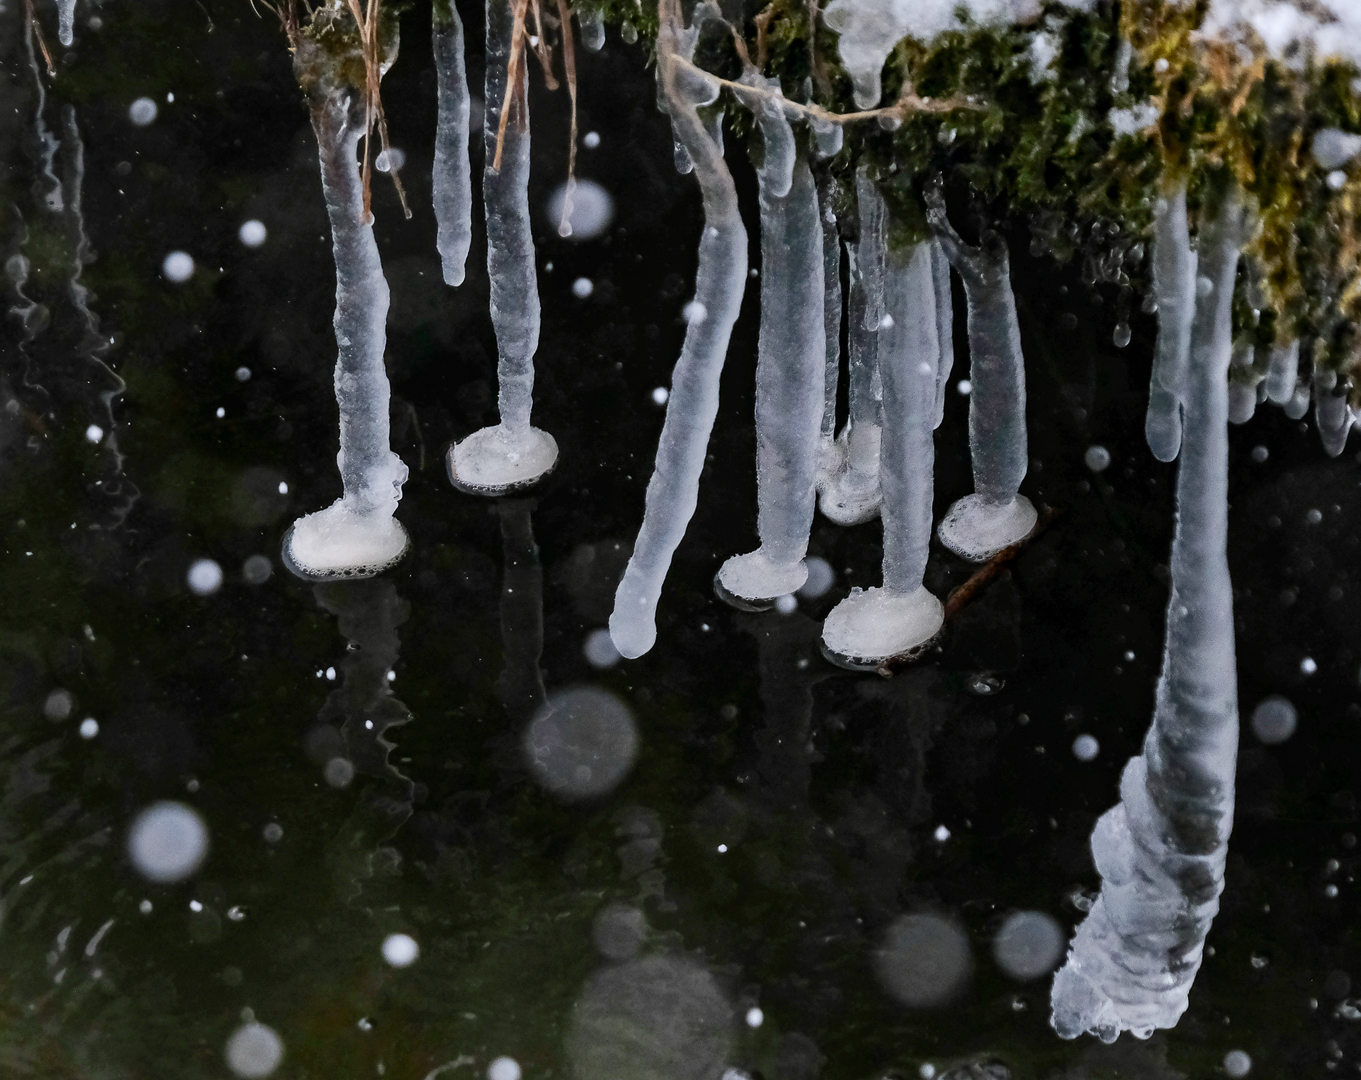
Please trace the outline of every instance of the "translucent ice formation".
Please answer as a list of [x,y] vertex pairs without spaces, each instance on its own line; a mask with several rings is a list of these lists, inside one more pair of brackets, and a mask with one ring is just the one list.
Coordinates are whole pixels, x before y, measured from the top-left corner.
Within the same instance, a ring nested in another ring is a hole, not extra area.
[[823,239],[815,186],[806,158],[798,159],[784,197],[774,194],[782,177],[759,170],[762,257],[760,325],[756,379],[756,418],[759,549],[726,560],[716,578],[720,596],[746,607],[764,605],[801,588],[808,573],[804,561],[814,509],[819,428],[824,414],[824,384],[827,348],[824,323]]
[[320,48],[305,38],[295,55],[295,68],[311,65],[325,73],[308,85],[312,122],[318,143],[323,192],[332,233],[337,285],[334,325],[338,348],[334,382],[340,417],[340,449],[337,457],[344,495],[329,507],[296,520],[284,542],[284,559],[289,568],[308,578],[361,577],[375,574],[401,559],[408,545],[407,533],[393,517],[408,468],[389,449],[389,384],[384,364],[385,323],[390,298],[371,224],[364,211],[362,183],[356,155],[358,140],[365,130],[365,106],[362,96],[346,83],[334,81],[327,60],[309,53]]
[[1283,406],[1289,402],[1295,393],[1298,376],[1299,346],[1298,340],[1292,340],[1285,344],[1278,344],[1272,348],[1265,383],[1268,399],[1275,404]]
[[1158,333],[1145,429],[1147,442],[1155,457],[1166,462],[1174,460],[1179,452],[1182,434],[1182,413],[1192,325],[1196,302],[1197,256],[1190,246],[1186,206],[1186,180],[1182,180],[1158,199],[1155,208],[1152,269],[1154,297],[1158,308]]
[[732,327],[736,321],[747,277],[747,235],[740,217],[734,183],[720,152],[696,112],[696,101],[711,100],[716,88],[684,79],[675,57],[694,45],[682,23],[679,0],[661,0],[657,71],[660,97],[701,188],[705,223],[699,246],[694,307],[674,372],[665,423],[660,437],[656,465],[647,490],[644,517],[626,572],[618,587],[609,624],[612,639],[622,656],[634,658],[650,650],[656,638],[655,612],[665,575],[697,502],[699,480],[718,403],[719,381]]
[[880,466],[884,544],[882,587],[853,592],[830,612],[823,627],[823,651],[834,662],[854,668],[875,667],[889,657],[909,655],[937,636],[943,621],[943,605],[922,585],[931,534],[937,375],[940,356],[932,243],[927,241],[902,252],[889,252],[885,261],[885,318],[879,346],[884,420]]
[[437,79],[438,113],[433,171],[433,204],[438,226],[436,246],[441,258],[445,283],[452,286],[462,285],[472,234],[472,193],[468,145],[470,112],[470,100],[465,66],[463,25],[453,0],[436,0],[433,9],[433,42]]
[[966,245],[951,226],[945,208],[942,186],[938,180],[927,187],[928,219],[949,262],[961,276],[966,291],[971,369],[969,433],[975,492],[953,504],[937,530],[943,544],[966,559],[981,561],[1025,537],[1034,526],[1038,515],[1029,500],[1017,493],[1028,466],[1025,418],[1025,372],[1006,244],[1000,233],[985,227],[977,247]]
[[1340,456],[1345,446],[1352,424],[1352,418],[1347,405],[1347,387],[1340,384],[1336,372],[1328,369],[1316,361],[1313,376],[1313,396],[1316,422],[1325,452],[1332,457]]
[[58,9],[59,27],[58,35],[61,46],[70,47],[73,43],[73,34],[76,0],[58,0],[57,5]]
[[1260,375],[1253,370],[1255,349],[1249,342],[1234,348],[1230,369],[1230,377],[1228,385],[1228,418],[1231,423],[1242,424],[1250,421],[1255,412]]
[[500,424],[478,430],[450,448],[446,459],[450,479],[458,489],[476,494],[499,495],[531,485],[553,470],[559,450],[552,436],[530,425],[535,358],[540,328],[540,310],[528,198],[530,163],[527,69],[523,52],[511,78],[509,69],[514,34],[525,29],[515,18],[511,5],[500,0],[487,0],[483,187],[487,232],[490,311],[497,341]]
[[1074,937],[1066,965],[1056,976],[1052,993],[1052,1026],[1066,1039],[1087,1031],[1110,1043],[1125,1029],[1144,1039],[1155,1029],[1173,1027],[1185,1009],[1212,919],[1217,912],[1233,812],[1238,726],[1231,582],[1227,562],[1227,372],[1231,350],[1231,306],[1235,271],[1245,231],[1242,205],[1231,191],[1201,231],[1201,271],[1210,288],[1200,287],[1193,326],[1171,563],[1172,587],[1154,717],[1141,755],[1130,760],[1121,779],[1121,802],[1099,819],[1090,844],[1102,882],[1101,894]]
[[824,408],[819,437],[817,485],[820,489],[839,470],[844,459],[843,447],[836,440],[837,401],[841,358],[840,342],[843,300],[841,285],[841,244],[834,204],[832,181],[820,183],[818,192],[823,244],[824,324],[825,352],[824,385]]

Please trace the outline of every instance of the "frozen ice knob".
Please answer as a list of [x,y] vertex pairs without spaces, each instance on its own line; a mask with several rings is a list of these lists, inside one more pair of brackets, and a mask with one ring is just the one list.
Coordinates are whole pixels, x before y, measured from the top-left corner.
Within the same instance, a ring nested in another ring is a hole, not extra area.
[[944,610],[940,600],[923,587],[906,594],[896,593],[880,586],[863,591],[855,590],[830,612],[823,626],[822,651],[827,658],[839,666],[854,670],[873,670],[889,659],[916,656],[936,638],[943,624]]
[[978,494],[963,497],[953,504],[938,527],[937,533],[942,544],[965,559],[976,562],[985,561],[1004,549],[1024,539],[1035,527],[1038,515],[1032,503],[1024,496],[1018,494],[1010,502],[1000,503]]
[[552,435],[529,425],[516,432],[503,424],[478,430],[449,448],[446,457],[448,477],[454,488],[469,494],[495,497],[528,488],[546,477],[557,466],[558,448]]

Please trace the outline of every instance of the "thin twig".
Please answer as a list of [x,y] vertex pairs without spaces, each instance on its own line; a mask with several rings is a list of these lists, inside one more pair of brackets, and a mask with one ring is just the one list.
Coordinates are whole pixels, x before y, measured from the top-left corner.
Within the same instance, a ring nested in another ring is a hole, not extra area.
[[757,33],[757,57],[755,63],[757,70],[763,73],[768,59],[767,36],[768,27],[776,13],[775,4],[771,3],[753,18]]
[[25,0],[25,12],[27,25],[36,40],[45,62],[49,77],[55,78],[57,74],[53,60],[34,10],[33,0]]
[[[525,22],[528,0],[515,0],[511,39],[511,50],[507,65],[507,81],[498,128],[495,151],[492,167],[495,172],[500,170],[507,124],[512,105],[518,98],[523,52],[523,40],[525,36]],[[522,124],[517,122],[517,130],[522,130]]]
[[553,65],[552,51],[547,41],[546,29],[539,0],[531,0],[531,8],[534,18],[536,32],[533,36],[532,44],[544,75],[546,88],[550,91],[555,91],[560,87],[552,71]]
[[807,7],[809,22],[809,37],[808,44],[810,56],[810,65],[818,92],[824,96],[830,96],[832,89],[830,80],[827,74],[826,67],[818,51],[816,39],[817,29],[817,20],[820,13],[817,0],[807,0]]
[[575,187],[575,162],[577,146],[577,85],[574,38],[571,23],[571,12],[566,0],[556,0],[562,29],[562,42],[564,69],[571,103],[570,144],[566,186],[559,226],[559,234],[566,237],[572,233],[570,218],[574,208],[572,198]]

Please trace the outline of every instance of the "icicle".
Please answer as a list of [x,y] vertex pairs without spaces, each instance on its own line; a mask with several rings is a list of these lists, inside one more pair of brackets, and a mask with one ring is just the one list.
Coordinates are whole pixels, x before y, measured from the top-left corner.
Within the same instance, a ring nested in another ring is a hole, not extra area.
[[941,602],[923,587],[932,520],[936,380],[940,354],[932,244],[927,241],[902,252],[888,252],[885,263],[885,303],[888,317],[880,334],[879,356],[883,385],[883,440],[880,461],[884,546],[882,587],[854,591],[829,613],[823,629],[823,652],[842,666],[872,669],[890,657],[912,654],[936,636],[944,620]]
[[981,561],[1029,534],[1038,517],[1033,505],[1017,492],[1028,465],[1025,417],[1025,372],[1006,244],[1001,235],[985,227],[979,248],[966,246],[948,222],[940,180],[928,187],[928,219],[948,260],[963,279],[968,305],[968,335],[971,361],[969,431],[975,493],[954,502],[937,530],[943,544],[966,559]]
[[763,607],[803,586],[807,573],[804,561],[814,509],[819,425],[824,414],[824,395],[818,375],[825,372],[827,357],[824,318],[824,291],[822,233],[815,186],[806,159],[800,157],[793,167],[792,182],[783,196],[774,194],[783,178],[759,169],[762,255],[760,326],[756,380],[756,417],[759,549],[726,560],[715,579],[720,597],[747,608]]
[[[363,96],[351,86],[334,84],[324,77],[311,86],[311,117],[318,144],[322,187],[332,234],[337,283],[334,327],[338,350],[334,382],[340,417],[340,449],[337,457],[344,495],[329,507],[296,520],[284,542],[284,560],[292,570],[310,578],[369,576],[401,559],[408,545],[406,532],[393,516],[408,474],[406,466],[389,448],[389,384],[384,363],[385,326],[390,297],[371,223],[365,215],[356,147],[366,125]],[[297,70],[342,67],[335,59],[320,56],[321,47],[305,40],[294,57]]]
[[1291,420],[1300,420],[1307,414],[1311,399],[1311,384],[1301,379],[1297,384],[1290,399],[1284,406],[1285,415]]
[[1284,406],[1289,402],[1294,394],[1298,377],[1299,340],[1292,340],[1285,344],[1279,344],[1272,347],[1265,385],[1268,398],[1275,404]]
[[1192,322],[1195,310],[1197,286],[1197,256],[1190,246],[1186,209],[1186,181],[1184,176],[1175,187],[1156,201],[1152,268],[1159,327],[1145,428],[1148,445],[1156,458],[1167,463],[1176,458],[1181,442],[1181,413]]
[[433,172],[433,204],[438,226],[437,249],[441,257],[445,283],[451,286],[462,285],[472,234],[472,197],[469,152],[470,99],[466,75],[463,25],[453,0],[435,0],[433,11],[433,41],[437,80],[438,111]]
[[57,0],[59,25],[58,36],[61,46],[70,47],[73,43],[73,32],[76,0]]
[[1143,1038],[1178,1021],[1202,958],[1203,944],[1218,906],[1233,811],[1238,726],[1231,585],[1227,560],[1227,373],[1231,350],[1231,303],[1239,247],[1245,235],[1243,210],[1231,192],[1202,231],[1202,284],[1193,327],[1171,564],[1172,586],[1154,717],[1141,756],[1131,759],[1121,779],[1121,802],[1099,819],[1090,844],[1102,881],[1101,895],[1077,931],[1066,963],[1052,985],[1052,1025],[1066,1039],[1088,1031],[1110,1043],[1125,1029]]
[[[881,498],[879,471],[882,407],[876,384],[879,380],[877,352],[883,315],[883,224],[887,211],[875,185],[865,177],[863,185],[857,177],[860,241],[847,245],[851,292],[847,309],[848,333],[849,413],[847,423],[838,437],[842,461],[839,471],[821,480],[818,506],[828,519],[845,526],[866,522],[877,515]],[[871,282],[864,270],[866,249],[876,274]]]
[[535,357],[540,327],[540,309],[528,199],[530,144],[526,64],[519,64],[509,106],[516,114],[506,119],[499,171],[494,167],[503,106],[506,100],[514,16],[508,0],[486,0],[487,27],[483,133],[485,153],[483,187],[487,232],[487,261],[490,284],[490,311],[498,348],[499,424],[478,430],[450,448],[446,459],[450,478],[457,488],[473,494],[500,495],[532,485],[552,470],[557,463],[558,447],[552,436],[530,425]]
[[577,14],[581,32],[581,40],[584,47],[592,51],[599,51],[605,43],[605,30],[602,12],[598,9],[577,9]]
[[739,89],[735,91],[752,113],[762,134],[763,148],[762,164],[757,168],[758,180],[768,197],[781,198],[788,193],[792,184],[796,150],[794,136],[782,102],[780,82],[777,78],[766,78],[750,66],[741,76],[741,83],[745,86],[766,90],[767,94],[742,93]]
[[1255,352],[1252,344],[1244,344],[1235,348],[1230,366],[1230,375],[1228,383],[1228,417],[1231,424],[1242,424],[1248,422],[1253,417],[1257,402],[1257,377],[1252,368]]
[[629,564],[617,591],[609,624],[612,641],[624,657],[637,657],[650,650],[656,638],[655,613],[660,591],[673,554],[694,511],[709,436],[717,410],[719,382],[730,334],[739,311],[747,277],[747,236],[741,221],[734,184],[723,160],[705,132],[693,98],[685,98],[675,58],[684,45],[679,0],[659,0],[658,83],[675,132],[693,162],[703,198],[705,222],[700,242],[695,296],[682,350],[673,373],[671,393],[659,445],[656,466],[648,486],[644,517]]
[[931,246],[938,342],[940,353],[937,369],[935,414],[933,426],[938,428],[943,419],[946,394],[954,360],[953,325],[953,303],[949,262],[939,242],[933,242]]
[[836,441],[837,402],[840,366],[840,337],[842,313],[841,266],[841,243],[834,206],[834,181],[829,177],[820,182],[818,190],[823,246],[823,281],[824,285],[823,326],[825,343],[824,406],[819,442],[817,485],[820,490],[840,468],[844,460],[844,447]]
[[1347,390],[1345,386],[1339,387],[1337,373],[1326,368],[1315,359],[1313,376],[1313,393],[1316,422],[1325,452],[1331,457],[1338,457],[1345,447],[1351,424],[1351,418],[1347,403]]
[[844,128],[842,124],[832,121],[812,117],[809,121],[809,126],[813,133],[816,155],[820,158],[828,158],[839,154],[844,144]]

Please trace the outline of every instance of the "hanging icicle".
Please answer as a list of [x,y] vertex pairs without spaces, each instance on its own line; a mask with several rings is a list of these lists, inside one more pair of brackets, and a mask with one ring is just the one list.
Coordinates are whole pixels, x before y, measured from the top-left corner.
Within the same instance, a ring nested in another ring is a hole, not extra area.
[[612,640],[623,657],[637,657],[649,651],[656,639],[655,611],[672,556],[694,511],[710,432],[717,411],[719,381],[732,327],[737,317],[747,277],[747,235],[742,224],[731,174],[697,114],[697,108],[716,99],[718,84],[686,77],[674,58],[687,58],[694,41],[694,29],[684,30],[679,0],[660,0],[657,44],[659,96],[672,121],[673,132],[692,163],[704,203],[704,226],[699,245],[695,297],[687,307],[688,326],[674,374],[654,472],[648,484],[643,522],[624,576],[619,584],[609,625]]
[[531,426],[534,364],[540,329],[540,307],[528,199],[530,144],[526,51],[512,48],[516,35],[523,35],[527,0],[486,0],[486,56],[483,136],[485,157],[483,187],[487,233],[490,310],[498,348],[498,401],[501,423],[474,432],[450,448],[446,458],[450,480],[460,491],[494,497],[532,485],[552,471],[558,460],[558,446],[551,435]]
[[825,347],[824,388],[824,405],[819,437],[816,483],[819,491],[840,468],[844,459],[843,449],[836,439],[837,404],[841,357],[840,341],[843,301],[841,283],[841,243],[834,205],[834,180],[829,175],[818,183],[818,197],[823,246],[823,332]]
[[472,239],[472,196],[469,148],[470,97],[467,83],[463,25],[453,0],[435,0],[433,7],[433,41],[437,80],[438,113],[433,170],[433,204],[438,227],[436,247],[441,257],[444,280],[449,286],[459,286],[464,282],[466,262]]
[[1177,457],[1181,441],[1182,411],[1192,323],[1196,304],[1197,256],[1190,246],[1186,206],[1186,178],[1182,179],[1158,199],[1155,208],[1152,268],[1154,297],[1157,307],[1158,333],[1145,429],[1147,443],[1156,458],[1169,463]]
[[823,652],[835,663],[855,669],[875,668],[891,657],[912,655],[936,637],[943,622],[943,606],[923,585],[931,534],[937,373],[941,355],[936,307],[937,292],[931,242],[923,242],[903,252],[887,252],[885,262],[885,313],[878,351],[883,388],[883,438],[880,461],[884,547],[882,587],[854,591],[830,612],[823,627]]
[[[364,187],[357,159],[358,140],[366,133],[367,113],[365,94],[347,82],[345,58],[330,57],[311,37],[303,36],[296,47],[294,64],[301,83],[308,92],[312,123],[318,144],[322,187],[332,234],[337,281],[334,326],[338,349],[334,383],[340,418],[340,449],[337,457],[344,495],[329,507],[297,520],[284,540],[284,560],[297,574],[316,579],[370,576],[400,560],[408,545],[407,533],[393,517],[408,470],[389,447],[389,385],[384,362],[386,318],[390,294],[364,201]],[[387,44],[393,56],[396,50],[396,41]]]
[[1294,395],[1298,378],[1299,341],[1293,339],[1286,343],[1277,345],[1272,347],[1265,383],[1268,399],[1275,404],[1285,406]]
[[1257,402],[1260,375],[1253,370],[1255,350],[1251,344],[1246,342],[1235,347],[1230,366],[1230,375],[1228,385],[1228,411],[1229,422],[1237,425],[1247,423],[1254,415]]
[[1172,586],[1154,717],[1141,755],[1130,760],[1121,779],[1121,802],[1099,819],[1090,844],[1102,882],[1101,894],[1076,933],[1067,962],[1053,982],[1051,1023],[1064,1039],[1089,1032],[1110,1043],[1125,1029],[1144,1039],[1156,1029],[1173,1027],[1185,1009],[1212,919],[1217,912],[1233,812],[1238,728],[1232,590],[1226,555],[1228,467],[1227,377],[1231,351],[1231,302],[1239,249],[1246,235],[1245,214],[1236,191],[1230,189],[1202,231],[1201,281],[1192,333],[1177,489],[1177,513],[1171,560]]
[[[823,417],[826,356],[822,234],[815,186],[806,160],[801,156],[793,166],[791,184],[785,185],[783,171],[759,169],[762,263],[760,298],[761,315],[756,376],[756,421],[759,549],[727,559],[714,580],[720,597],[746,609],[766,607],[803,586],[807,573],[804,561],[814,509],[819,426]],[[787,123],[780,114],[776,138],[789,131]],[[768,129],[758,113],[763,133]]]
[[1029,500],[1017,492],[1028,466],[1025,408],[1025,372],[1006,244],[1000,233],[984,227],[978,248],[966,245],[951,226],[945,208],[942,181],[938,178],[927,187],[928,220],[947,258],[963,280],[968,304],[968,338],[971,351],[969,433],[975,492],[954,503],[939,526],[938,534],[943,544],[966,559],[981,561],[1025,537],[1036,524],[1037,514]]
[[1336,372],[1320,365],[1316,359],[1313,376],[1313,396],[1316,422],[1324,450],[1331,457],[1338,457],[1344,449],[1352,423],[1347,403],[1347,389],[1345,384],[1340,386]]

